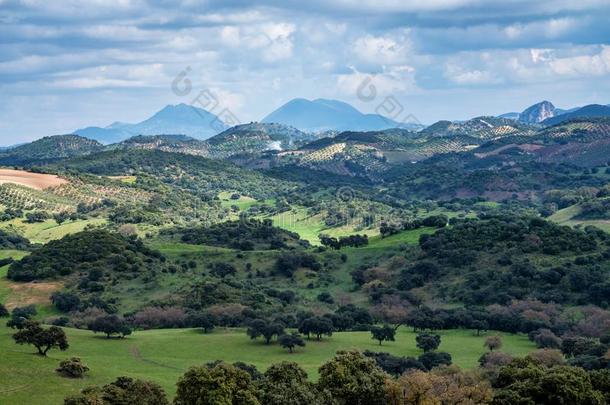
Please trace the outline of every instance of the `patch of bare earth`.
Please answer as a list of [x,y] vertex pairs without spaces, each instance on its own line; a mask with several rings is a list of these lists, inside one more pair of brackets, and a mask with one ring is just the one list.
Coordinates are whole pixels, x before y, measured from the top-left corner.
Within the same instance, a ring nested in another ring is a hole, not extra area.
[[6,169],[0,169],[0,184],[8,183],[17,184],[39,190],[42,190],[51,187],[56,187],[68,183],[68,181],[55,175],[35,173],[20,170]]
[[16,307],[26,306],[33,304],[50,304],[50,297],[53,292],[60,290],[63,286],[60,282],[29,282],[27,283],[9,283],[7,287],[11,289],[11,293],[5,303],[6,307],[11,310]]

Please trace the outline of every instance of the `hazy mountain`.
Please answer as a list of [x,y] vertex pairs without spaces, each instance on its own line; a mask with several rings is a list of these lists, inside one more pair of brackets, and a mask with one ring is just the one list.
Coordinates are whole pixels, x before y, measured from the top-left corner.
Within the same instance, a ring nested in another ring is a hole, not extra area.
[[519,121],[526,123],[533,124],[540,123],[546,119],[551,118],[557,115],[555,106],[550,102],[545,100],[539,103],[533,105],[529,107],[519,114]]
[[542,124],[547,125],[554,125],[570,120],[577,118],[589,118],[606,117],[610,117],[610,106],[604,105],[595,104],[591,104],[575,110],[553,117],[547,119],[542,122]]
[[363,131],[379,130],[401,126],[407,129],[420,129],[424,126],[417,124],[410,124],[402,125],[395,121],[376,114],[363,114],[352,106],[341,101],[324,99],[309,100],[298,98],[290,101],[271,113],[262,120],[263,123],[279,123],[292,126],[303,131],[318,132],[333,130],[340,131],[346,130]]
[[57,135],[42,138],[33,142],[11,148],[0,153],[0,164],[9,165],[25,165],[35,163],[50,162],[64,158],[87,155],[93,153],[103,150],[103,145],[97,141],[76,135]]
[[503,118],[515,120],[518,120],[519,118],[520,113],[516,112],[508,112],[510,113],[505,113],[498,116],[499,118]]
[[175,134],[186,135],[201,140],[206,139],[228,128],[217,116],[203,109],[181,103],[177,105],[168,105],[148,119],[136,124],[116,122],[106,127],[89,127],[76,130],[75,133],[106,144],[119,142],[137,135],[152,135]]
[[111,144],[115,143],[120,142],[138,134],[133,133],[126,129],[120,129],[105,127],[106,128],[98,127],[87,127],[74,131],[74,133],[92,140],[95,140],[103,144]]

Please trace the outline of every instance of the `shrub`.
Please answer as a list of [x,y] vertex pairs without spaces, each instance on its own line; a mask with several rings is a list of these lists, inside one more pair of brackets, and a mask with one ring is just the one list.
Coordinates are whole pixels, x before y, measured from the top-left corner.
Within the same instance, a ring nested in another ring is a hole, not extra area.
[[82,378],[85,373],[89,371],[89,367],[82,363],[80,358],[76,357],[72,357],[74,358],[67,359],[60,362],[59,366],[55,371],[65,376],[71,378]]

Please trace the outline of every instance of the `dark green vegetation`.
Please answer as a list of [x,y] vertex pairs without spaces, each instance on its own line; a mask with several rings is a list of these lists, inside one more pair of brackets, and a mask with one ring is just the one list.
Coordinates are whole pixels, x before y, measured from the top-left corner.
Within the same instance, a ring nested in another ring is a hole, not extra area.
[[0,164],[7,166],[37,164],[42,164],[56,161],[63,158],[87,155],[100,151],[104,148],[100,143],[77,135],[61,135],[59,136],[45,137],[31,143],[18,146],[5,151],[0,152]]
[[301,246],[306,248],[310,245],[305,241],[300,241],[299,235],[293,232],[289,232],[277,227],[273,227],[271,220],[267,220],[261,221],[253,218],[251,219],[244,218],[241,220],[224,222],[207,227],[203,226],[194,228],[174,229],[162,232],[163,235],[179,235],[179,241],[190,244],[197,245],[205,245],[223,247],[228,247],[239,250],[282,249]]
[[[176,403],[191,403],[210,387],[199,382],[221,380],[229,385],[210,395],[247,403],[284,403],[286,394],[303,403],[325,403],[331,397],[340,403],[394,403],[406,391],[414,393],[425,386],[454,388],[420,392],[431,403],[456,403],[442,395],[470,392],[477,403],[603,403],[608,387],[610,266],[608,136],[610,125],[606,120],[570,120],[554,126],[534,126],[489,116],[460,123],[440,122],[419,133],[398,129],[367,133],[346,132],[318,140],[283,126],[251,124],[234,128],[204,143],[181,136],[137,137],[110,147],[23,161],[25,168],[59,175],[68,182],[39,191],[15,184],[0,185],[0,316],[7,316],[3,344],[16,349],[11,336],[19,333],[19,343],[41,342],[50,329],[33,321],[54,324],[57,342],[47,350],[53,364],[44,363],[40,379],[45,385],[62,378],[54,400],[73,393],[75,405],[112,394],[116,401],[133,401],[139,390],[153,395],[142,403],[172,398],[181,375]],[[53,372],[65,357],[79,357],[91,370],[75,382]],[[24,360],[25,346],[11,353],[9,362],[23,362],[22,373],[30,373],[38,360]],[[110,347],[126,358],[111,367],[102,360]],[[334,375],[338,369],[353,371],[358,390],[349,391],[350,375]],[[310,381],[296,365],[277,364],[290,356],[310,374]],[[364,356],[349,351],[328,362],[337,351],[354,347],[366,351]],[[58,331],[66,330],[67,342],[61,343]],[[201,364],[218,360],[241,364]],[[96,385],[80,394],[74,388]],[[208,157],[231,156],[231,162]],[[473,371],[455,371],[454,364]]]
[[105,277],[107,272],[111,275],[122,275],[127,277],[148,271],[152,272],[154,266],[159,267],[164,258],[161,254],[148,248],[139,240],[103,230],[93,230],[66,236],[60,240],[52,241],[21,260],[13,263],[8,270],[8,278],[17,281],[23,281],[42,280],[75,274],[83,275],[89,280],[84,287],[92,291],[98,289],[94,285]]

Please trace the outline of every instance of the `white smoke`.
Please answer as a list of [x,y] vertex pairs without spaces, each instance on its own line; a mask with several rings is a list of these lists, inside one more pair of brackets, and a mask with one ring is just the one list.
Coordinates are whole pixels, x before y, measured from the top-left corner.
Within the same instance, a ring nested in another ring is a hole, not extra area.
[[275,150],[280,151],[282,150],[281,143],[280,141],[270,141],[267,146],[267,150]]

